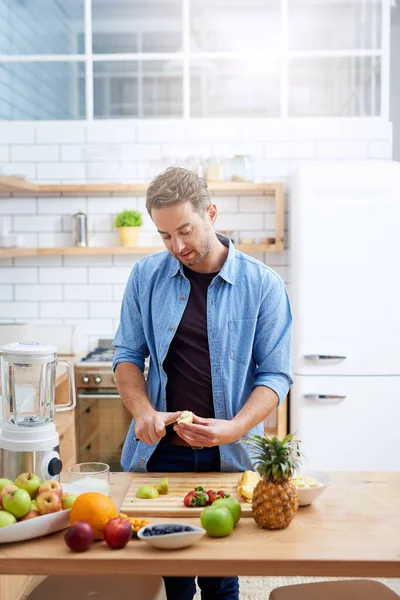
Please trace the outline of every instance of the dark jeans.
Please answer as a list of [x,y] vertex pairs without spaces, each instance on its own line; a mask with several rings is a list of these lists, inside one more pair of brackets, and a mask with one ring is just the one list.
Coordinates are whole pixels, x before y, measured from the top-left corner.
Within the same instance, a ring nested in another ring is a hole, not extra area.
[[[218,448],[205,448],[201,450],[193,450],[188,447],[167,445],[162,440],[148,462],[147,468],[148,472],[220,472],[220,457]],[[201,590],[202,600],[239,600],[239,583],[237,577],[224,578],[210,577],[198,577],[198,584]],[[192,600],[196,590],[195,577],[164,577],[164,581],[168,600]]]

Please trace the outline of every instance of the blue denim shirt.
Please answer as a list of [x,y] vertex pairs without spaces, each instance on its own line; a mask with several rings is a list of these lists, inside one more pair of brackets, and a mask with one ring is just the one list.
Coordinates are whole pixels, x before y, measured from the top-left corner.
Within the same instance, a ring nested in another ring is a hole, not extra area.
[[[222,269],[209,286],[207,298],[208,334],[215,418],[230,420],[241,410],[255,386],[266,386],[275,391],[279,398],[279,404],[283,401],[292,383],[291,370],[291,309],[286,289],[282,280],[274,271],[263,263],[235,249],[226,236],[218,236],[230,248]],[[167,376],[162,366],[188,301],[191,283],[185,276],[180,262],[167,251],[162,251],[146,257],[135,264],[128,281],[122,303],[120,323],[113,344],[116,348],[113,369],[119,362],[131,362],[144,371],[145,357],[150,357],[146,388],[151,403],[157,411],[166,411],[166,392]],[[146,471],[146,464],[158,444],[149,445],[134,439],[134,421],[132,421],[123,449],[121,463],[125,471]],[[230,472],[247,470],[252,464],[250,445],[241,441],[220,446],[221,470]],[[259,423],[250,433],[263,434],[263,424]],[[188,394],[196,391],[188,389]]]

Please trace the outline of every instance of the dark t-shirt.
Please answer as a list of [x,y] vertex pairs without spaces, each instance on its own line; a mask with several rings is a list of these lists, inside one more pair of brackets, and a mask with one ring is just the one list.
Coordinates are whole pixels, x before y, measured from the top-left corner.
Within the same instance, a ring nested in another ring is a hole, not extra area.
[[211,371],[207,329],[207,293],[209,285],[217,273],[198,273],[184,266],[184,272],[190,281],[191,289],[187,305],[170,347],[163,365],[168,377],[166,391],[167,411],[190,410],[202,418],[214,418],[214,411],[212,391]]

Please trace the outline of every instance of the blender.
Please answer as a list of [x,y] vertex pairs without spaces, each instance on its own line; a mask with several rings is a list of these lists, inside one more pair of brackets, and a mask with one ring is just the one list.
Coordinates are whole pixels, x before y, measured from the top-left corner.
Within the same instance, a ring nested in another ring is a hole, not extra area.
[[[0,476],[13,480],[22,472],[32,472],[37,474],[42,481],[48,479],[58,479],[62,468],[59,452],[59,438],[53,419],[55,412],[70,410],[76,406],[73,370],[71,364],[67,361],[57,359],[57,347],[50,345],[44,345],[34,342],[19,342],[0,346],[0,365],[1,373],[3,418],[0,435]],[[69,389],[69,402],[65,404],[55,404],[56,374],[56,365],[63,365],[67,369]]]

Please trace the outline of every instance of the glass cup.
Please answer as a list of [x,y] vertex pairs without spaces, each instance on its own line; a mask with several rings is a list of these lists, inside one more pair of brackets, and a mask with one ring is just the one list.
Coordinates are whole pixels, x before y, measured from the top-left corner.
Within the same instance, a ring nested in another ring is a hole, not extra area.
[[69,478],[69,482],[79,493],[90,492],[98,492],[108,496],[110,495],[110,468],[108,464],[97,462],[86,462],[71,466],[68,470]]

